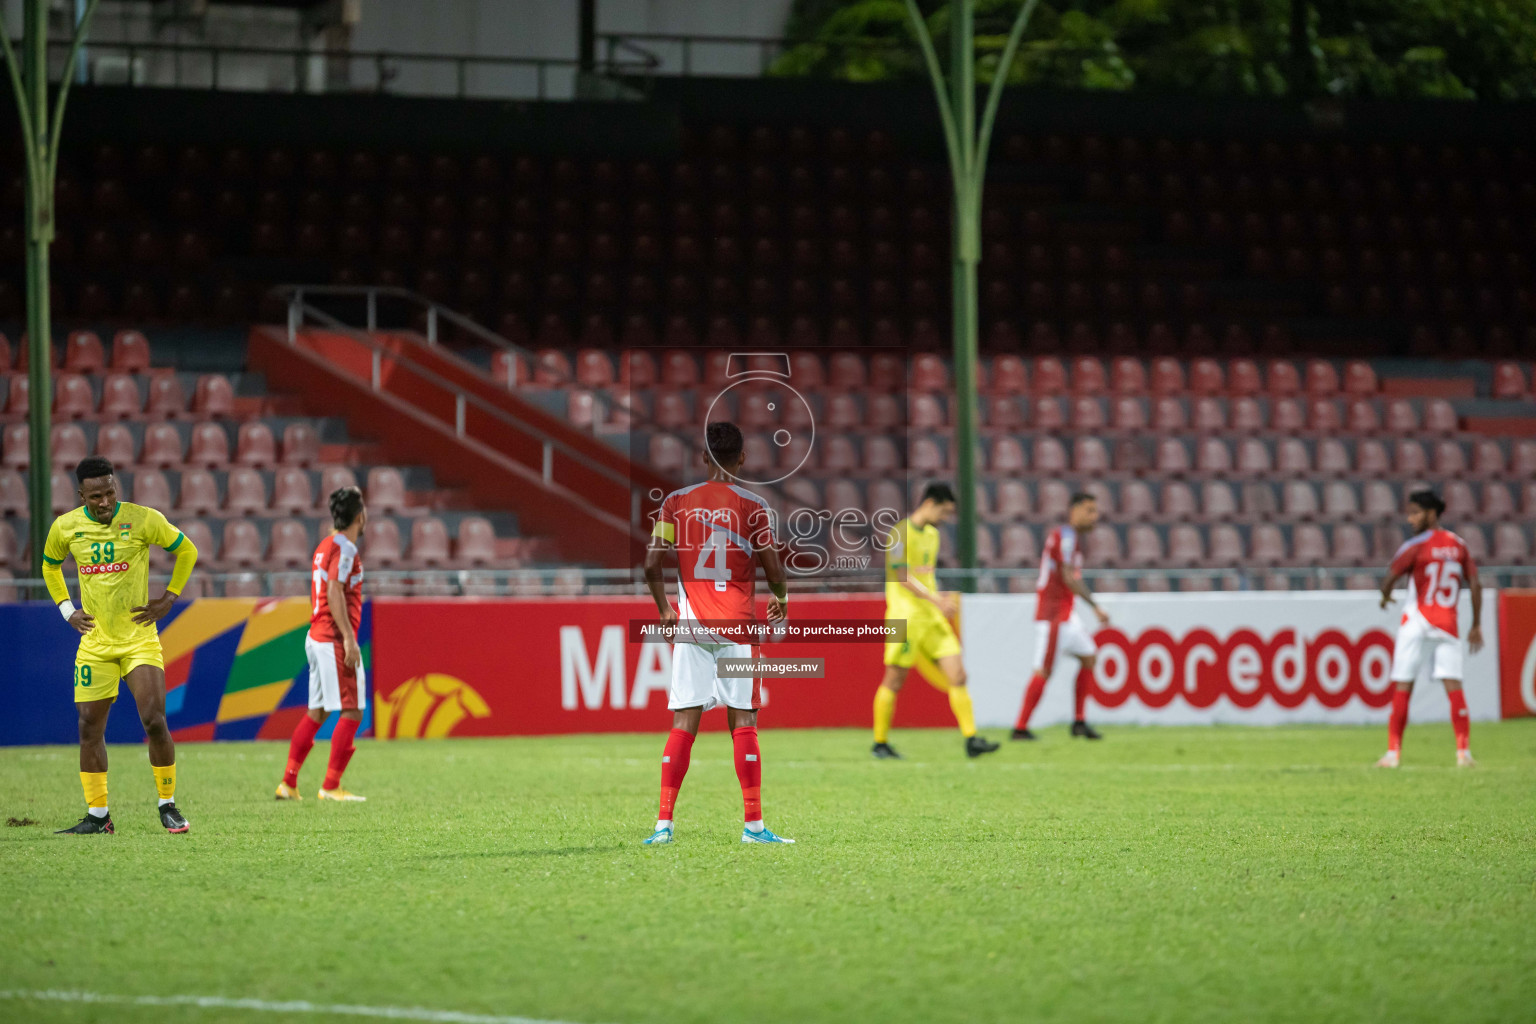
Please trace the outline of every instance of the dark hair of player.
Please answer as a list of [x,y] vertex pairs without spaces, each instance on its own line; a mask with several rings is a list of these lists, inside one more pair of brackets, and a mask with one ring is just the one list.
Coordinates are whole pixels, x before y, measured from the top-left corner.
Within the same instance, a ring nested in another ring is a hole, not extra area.
[[113,464],[105,457],[92,455],[84,459],[77,465],[75,473],[78,482],[82,483],[89,479],[113,475],[115,471]]
[[941,504],[958,502],[952,488],[945,482],[936,482],[928,484],[922,495],[921,501],[927,501],[932,500]]
[[1408,497],[1408,501],[1422,509],[1433,512],[1438,516],[1444,513],[1446,506],[1443,500],[1431,490],[1423,489],[1411,493]]
[[742,432],[735,424],[727,421],[718,421],[707,424],[706,441],[711,460],[722,469],[735,463],[742,453],[744,444]]
[[338,488],[329,497],[329,509],[332,517],[333,527],[337,530],[345,530],[355,522],[363,508],[363,494],[356,485]]
[[1072,495],[1068,508],[1073,508],[1086,502],[1096,501],[1096,496],[1088,492],[1077,492]]

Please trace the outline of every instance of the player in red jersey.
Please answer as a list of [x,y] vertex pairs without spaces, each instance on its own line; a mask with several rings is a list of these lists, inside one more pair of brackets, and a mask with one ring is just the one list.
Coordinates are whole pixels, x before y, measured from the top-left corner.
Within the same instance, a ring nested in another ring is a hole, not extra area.
[[342,789],[339,782],[355,750],[353,740],[366,708],[366,681],[357,635],[361,620],[363,568],[356,544],[368,520],[362,493],[356,486],[339,488],[328,498],[334,531],[319,543],[312,561],[312,618],[305,645],[309,666],[308,714],[299,721],[292,735],[286,773],[275,794],[278,800],[299,800],[297,777],[319,729],[331,712],[341,712],[332,736],[327,773],[318,794],[320,799],[359,803],[367,798]]
[[[669,705],[674,721],[663,754],[659,818],[647,845],[672,843],[674,807],[703,713],[724,705],[733,740],[735,764],[745,806],[744,843],[793,843],[765,828],[761,808],[761,760],[756,726],[761,697],[758,679],[751,676],[717,676],[720,658],[753,658],[754,644],[740,641],[755,629],[754,600],[756,572],[760,564],[772,594],[766,614],[770,623],[786,618],[787,592],[772,513],[764,499],[734,482],[744,460],[743,434],[732,422],[714,422],[707,425],[705,461],[708,480],[673,492],[664,499],[645,558],[645,576],[664,628],[675,630]],[[675,610],[668,601],[661,568],[667,549],[675,549],[678,561],[679,601]]]
[[1010,738],[1016,740],[1037,740],[1028,723],[1051,676],[1058,653],[1065,652],[1079,661],[1075,693],[1075,716],[1070,735],[1095,740],[1102,738],[1084,719],[1086,700],[1096,660],[1096,646],[1091,636],[1072,615],[1078,597],[1093,610],[1100,626],[1108,624],[1108,616],[1096,603],[1081,574],[1083,559],[1081,544],[1098,522],[1099,512],[1095,496],[1082,492],[1072,495],[1067,525],[1053,528],[1045,543],[1037,586],[1036,631],[1034,670],[1020,715]]
[[1401,546],[1391,562],[1381,588],[1381,608],[1389,607],[1395,583],[1406,574],[1410,579],[1409,602],[1396,637],[1390,678],[1395,684],[1389,723],[1389,751],[1377,762],[1380,767],[1398,767],[1411,692],[1424,664],[1430,665],[1430,675],[1444,684],[1449,699],[1459,767],[1475,764],[1469,750],[1469,717],[1462,688],[1463,651],[1458,628],[1458,604],[1463,580],[1469,591],[1472,617],[1466,643],[1474,654],[1482,647],[1481,615],[1482,593],[1476,565],[1461,537],[1440,527],[1439,518],[1445,508],[1443,500],[1431,490],[1419,490],[1409,496],[1405,515],[1414,535]]

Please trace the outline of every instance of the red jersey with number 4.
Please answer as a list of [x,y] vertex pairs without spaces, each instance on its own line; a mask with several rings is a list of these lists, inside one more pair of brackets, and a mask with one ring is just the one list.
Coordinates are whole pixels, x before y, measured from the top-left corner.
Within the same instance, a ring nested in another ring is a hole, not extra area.
[[1410,574],[1410,599],[1414,601],[1420,613],[1429,624],[1453,636],[1459,636],[1457,611],[1461,587],[1476,568],[1464,541],[1457,535],[1445,529],[1425,530],[1402,544],[1392,561],[1388,571],[1393,575]]
[[327,597],[328,581],[339,580],[343,586],[348,618],[355,638],[361,625],[363,566],[356,547],[344,534],[334,533],[321,541],[314,554],[312,564],[312,612],[310,635],[319,643],[340,643],[341,639],[331,614]]
[[1040,571],[1037,581],[1036,621],[1061,622],[1071,617],[1075,595],[1068,583],[1068,572],[1075,576],[1081,572],[1083,561],[1076,530],[1066,525],[1053,528],[1048,535],[1043,549]]
[[[707,625],[711,622],[749,624],[753,622],[757,550],[775,545],[774,515],[763,498],[739,486],[712,480],[676,490],[664,499],[653,533],[676,547],[681,595],[679,614],[681,620],[693,620]],[[748,642],[734,637],[719,642]]]

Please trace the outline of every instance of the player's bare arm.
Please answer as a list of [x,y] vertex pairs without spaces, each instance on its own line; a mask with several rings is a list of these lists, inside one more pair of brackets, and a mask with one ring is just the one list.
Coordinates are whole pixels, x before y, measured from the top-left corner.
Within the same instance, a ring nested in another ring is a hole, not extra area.
[[1481,629],[1482,589],[1476,565],[1471,565],[1467,571],[1467,586],[1470,599],[1472,619],[1470,628],[1467,635],[1468,650],[1475,655],[1482,649],[1484,642],[1483,634]]
[[1085,581],[1080,574],[1072,572],[1065,573],[1067,585],[1077,597],[1084,601],[1093,611],[1101,625],[1107,625],[1110,617],[1097,604]]
[[653,535],[649,542],[644,562],[644,574],[647,585],[656,604],[661,625],[668,629],[675,627],[678,621],[678,614],[667,597],[664,580],[663,567],[666,553],[672,545],[662,537]]
[[1392,594],[1397,582],[1401,579],[1403,574],[1389,574],[1383,581],[1380,590],[1380,608],[1384,610],[1392,604]]
[[757,557],[772,595],[767,608],[767,617],[770,622],[783,621],[787,615],[787,584],[779,551],[771,545],[758,548]]
[[327,580],[326,593],[327,605],[343,644],[343,658],[347,667],[355,669],[361,664],[361,653],[351,626],[350,618],[347,610],[344,584],[338,579]]

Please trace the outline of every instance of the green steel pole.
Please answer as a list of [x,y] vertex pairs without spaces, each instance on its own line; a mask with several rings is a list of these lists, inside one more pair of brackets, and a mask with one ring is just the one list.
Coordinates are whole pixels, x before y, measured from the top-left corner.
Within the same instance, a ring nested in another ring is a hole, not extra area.
[[49,301],[49,246],[53,237],[52,192],[47,183],[45,170],[50,160],[47,66],[47,0],[27,0],[24,15],[23,53],[24,101],[28,109],[32,141],[28,170],[26,256],[29,381],[29,535],[31,547],[29,567],[40,576],[41,557],[51,519],[51,485],[50,421],[51,401],[51,331]]
[[[962,173],[954,182],[953,253],[953,358],[956,401],[955,415],[957,464],[956,487],[959,503],[956,533],[958,563],[965,570],[976,568],[976,491],[978,316],[978,265],[980,258],[979,211],[976,199],[979,189],[976,143],[974,32],[975,0],[951,0],[951,102],[962,151],[960,162]],[[974,575],[962,576],[962,590],[974,590]]]

